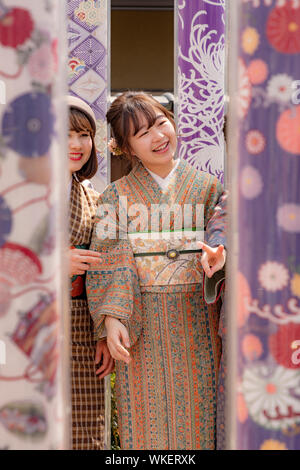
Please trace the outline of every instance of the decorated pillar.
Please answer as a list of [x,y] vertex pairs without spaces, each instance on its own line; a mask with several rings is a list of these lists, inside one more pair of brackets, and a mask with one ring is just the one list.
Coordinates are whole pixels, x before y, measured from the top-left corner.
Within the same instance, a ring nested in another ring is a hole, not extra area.
[[[106,113],[109,105],[110,93],[110,78],[109,74],[110,56],[109,45],[110,23],[110,0],[67,0],[67,9],[68,23],[67,28],[68,50],[68,93],[81,98],[91,106],[96,117],[97,127],[95,142],[97,150],[98,164],[98,171],[91,181],[94,187],[100,194],[110,181],[110,166],[108,161]],[[110,420],[111,412],[110,375],[104,378],[105,384],[105,448],[110,448],[110,432],[111,424]]]
[[37,2],[33,0],[0,0],[0,7],[0,245],[0,448],[5,449],[57,449],[68,448],[69,409],[68,364],[68,292],[65,269],[67,265],[62,254],[65,244],[63,233],[68,229],[63,225],[66,219],[64,190],[67,186],[67,168],[63,158],[66,151],[65,134],[66,113],[63,104],[64,89],[63,85],[64,71],[60,59],[64,60],[64,40],[63,35],[65,18],[61,11],[60,2],[49,0]]
[[238,1],[239,8],[231,9],[230,20],[230,80],[229,154],[232,162],[231,175],[231,259],[228,279],[229,311],[229,380],[227,385],[229,409],[227,433],[228,448],[259,450],[291,450],[300,448],[300,184],[300,2],[292,0],[274,1],[253,1]]
[[110,0],[67,0],[68,26],[68,50],[69,60],[68,64],[69,80],[69,93],[82,99],[88,103],[94,111],[97,123],[96,143],[99,167],[96,175],[93,179],[93,185],[97,191],[102,192],[108,183],[109,175],[107,160],[107,127],[105,118],[110,94],[110,84],[108,68],[109,57],[108,42],[108,36],[110,25]]
[[224,117],[224,74],[225,52],[225,0],[175,0],[175,7],[175,107],[179,138],[179,158],[185,159],[195,167],[215,175],[223,182],[224,176],[224,137],[223,133]]

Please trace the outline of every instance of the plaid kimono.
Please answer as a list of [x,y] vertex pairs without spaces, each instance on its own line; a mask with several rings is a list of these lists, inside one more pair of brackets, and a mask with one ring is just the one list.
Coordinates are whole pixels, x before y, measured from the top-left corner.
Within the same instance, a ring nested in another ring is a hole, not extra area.
[[[103,262],[100,266],[91,266],[87,274],[87,290],[89,305],[96,332],[101,335],[105,315],[113,316],[125,324],[129,332],[131,361],[129,365],[119,360],[116,365],[116,389],[120,436],[122,449],[176,449],[215,449],[216,442],[217,383],[220,355],[220,339],[218,335],[219,317],[219,302],[205,303],[203,293],[203,272],[196,249],[195,237],[198,231],[206,231],[206,240],[214,245],[224,244],[224,214],[214,215],[215,208],[223,192],[222,186],[216,178],[206,173],[195,170],[187,162],[181,161],[176,169],[167,189],[162,190],[143,165],[139,164],[126,176],[108,186],[100,197],[90,249],[101,251]],[[172,208],[171,218],[159,219],[158,232],[143,223],[151,219],[157,207]],[[175,227],[183,211],[186,222],[183,231]],[[197,208],[204,213],[197,223]],[[115,208],[110,219],[106,209]],[[114,235],[114,217],[117,228]],[[128,204],[125,216],[124,204]],[[107,227],[107,236],[103,236]]]
[[[104,380],[99,380],[95,373],[96,367],[94,363],[96,342],[94,340],[92,323],[86,299],[85,282],[85,275],[72,276],[71,283],[71,371],[72,393],[72,449],[87,450],[95,450],[104,449],[104,425],[105,419]],[[99,194],[91,188],[86,187],[73,177],[70,198],[70,247],[88,249],[90,244],[96,208],[96,204]]]

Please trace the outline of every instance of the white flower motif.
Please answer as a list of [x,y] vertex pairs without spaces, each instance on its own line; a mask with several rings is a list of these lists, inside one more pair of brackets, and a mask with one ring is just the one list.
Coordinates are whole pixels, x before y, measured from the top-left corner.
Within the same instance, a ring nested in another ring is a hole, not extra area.
[[242,383],[242,391],[250,414],[253,420],[258,424],[268,429],[276,430],[283,429],[294,425],[300,422],[300,375],[298,370],[287,369],[281,366],[275,366],[272,370],[265,364],[261,363],[251,367],[245,368]]
[[288,203],[290,204],[284,204],[278,208],[277,213],[277,222],[279,226],[284,230],[291,233],[300,233],[300,204]]
[[264,136],[260,131],[256,130],[251,130],[247,133],[246,138],[246,147],[249,153],[255,155],[257,155],[262,152],[265,148],[266,144],[266,140]]
[[252,166],[248,165],[248,166],[244,167],[241,173],[240,181],[241,191],[243,195],[246,199],[253,199],[257,197],[261,194],[263,187],[263,181],[261,176],[258,170]]
[[292,93],[293,91],[292,87],[293,79],[286,74],[277,74],[272,77],[269,81],[267,85],[267,96],[272,102],[287,103],[291,100]]
[[263,288],[268,291],[275,292],[282,289],[288,285],[289,275],[288,271],[283,264],[276,262],[272,261],[268,261],[261,266],[258,273],[258,277],[259,281]]

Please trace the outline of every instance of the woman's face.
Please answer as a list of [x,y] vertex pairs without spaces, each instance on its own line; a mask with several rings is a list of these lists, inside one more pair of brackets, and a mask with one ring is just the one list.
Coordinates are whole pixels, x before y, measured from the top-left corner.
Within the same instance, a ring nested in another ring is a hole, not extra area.
[[92,148],[92,139],[89,131],[82,131],[78,132],[73,130],[69,130],[68,141],[68,147],[69,169],[71,174],[81,169],[89,159],[91,154]]
[[159,174],[163,172],[164,168],[169,168],[175,155],[177,144],[177,139],[175,130],[171,122],[159,109],[155,109],[156,120],[153,126],[148,129],[148,123],[145,117],[142,113],[140,115],[138,132],[134,135],[134,129],[131,122],[130,130],[131,134],[128,140],[131,149],[132,155],[135,155],[144,165],[147,168],[155,173]]

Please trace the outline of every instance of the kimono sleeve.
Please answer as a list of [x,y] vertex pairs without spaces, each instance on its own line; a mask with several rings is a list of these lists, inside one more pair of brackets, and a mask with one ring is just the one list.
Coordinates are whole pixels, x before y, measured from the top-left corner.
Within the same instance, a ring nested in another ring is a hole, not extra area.
[[97,210],[90,249],[101,253],[102,263],[91,265],[87,273],[86,285],[89,308],[94,325],[96,339],[101,338],[104,325],[104,321],[106,314],[119,319],[128,329],[131,346],[137,341],[141,331],[141,298],[138,275],[135,262],[130,243],[127,237],[120,237],[118,207],[118,199],[109,187],[98,200]]
[[[208,213],[210,216],[206,224],[205,237],[205,242],[212,247],[216,247],[222,244],[226,247],[226,231],[227,209],[228,192],[223,190],[222,186],[217,180],[215,183],[215,193],[212,199],[213,202]],[[225,282],[225,265],[224,268],[216,273],[210,278],[204,275],[204,297],[207,304],[215,303],[223,293]],[[214,200],[217,199],[215,206],[213,208]]]

